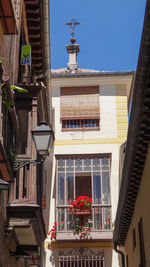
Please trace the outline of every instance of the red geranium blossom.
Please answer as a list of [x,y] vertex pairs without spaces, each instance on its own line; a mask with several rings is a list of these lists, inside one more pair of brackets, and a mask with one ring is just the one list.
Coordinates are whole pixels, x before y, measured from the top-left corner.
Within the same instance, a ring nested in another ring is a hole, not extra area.
[[70,206],[71,204],[70,209],[74,208],[79,209],[81,208],[79,207],[82,207],[91,206],[92,202],[93,201],[91,197],[85,196],[80,196],[78,197],[73,199],[73,202],[70,202]]

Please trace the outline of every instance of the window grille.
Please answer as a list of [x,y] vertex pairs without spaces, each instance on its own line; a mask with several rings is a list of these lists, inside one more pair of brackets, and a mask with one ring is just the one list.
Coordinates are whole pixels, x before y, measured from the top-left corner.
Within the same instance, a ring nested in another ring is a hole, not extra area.
[[104,257],[103,256],[99,256],[95,255],[89,256],[88,255],[84,257],[77,255],[78,256],[73,255],[75,256],[59,256],[59,267],[105,267],[104,261]]

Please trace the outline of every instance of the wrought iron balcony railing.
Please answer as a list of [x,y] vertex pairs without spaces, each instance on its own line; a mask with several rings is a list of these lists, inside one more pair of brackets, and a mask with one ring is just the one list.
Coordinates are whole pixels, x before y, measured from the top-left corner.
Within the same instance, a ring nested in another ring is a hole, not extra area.
[[83,226],[87,223],[89,219],[91,220],[92,224],[92,230],[90,234],[94,239],[100,238],[105,239],[111,239],[112,237],[112,228],[111,209],[111,205],[92,205],[89,210],[77,210],[79,209],[70,210],[69,206],[65,205],[67,206],[57,206],[56,214],[57,222],[58,222],[56,239],[60,240],[66,238],[70,239],[74,239],[73,235],[75,228],[76,223]]

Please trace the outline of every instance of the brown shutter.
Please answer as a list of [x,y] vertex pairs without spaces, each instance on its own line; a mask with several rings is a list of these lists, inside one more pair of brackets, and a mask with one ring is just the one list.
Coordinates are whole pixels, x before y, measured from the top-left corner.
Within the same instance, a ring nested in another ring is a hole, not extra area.
[[60,111],[61,120],[74,119],[99,119],[99,88],[98,86],[88,87],[90,86],[86,86],[82,87],[65,87],[61,88],[61,92]]

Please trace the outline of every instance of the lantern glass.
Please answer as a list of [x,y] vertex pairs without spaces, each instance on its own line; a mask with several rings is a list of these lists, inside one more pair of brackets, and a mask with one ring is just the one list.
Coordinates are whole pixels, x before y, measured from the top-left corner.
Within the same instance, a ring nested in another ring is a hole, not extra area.
[[32,131],[32,135],[36,148],[37,152],[41,155],[48,155],[48,154],[50,143],[51,137],[52,139],[53,132],[47,124],[46,122],[41,122],[39,126],[38,126]]

